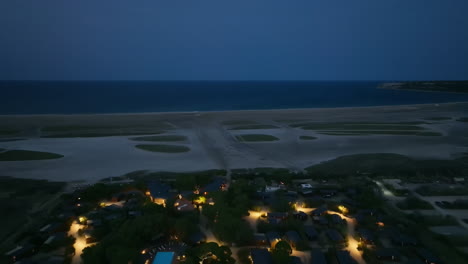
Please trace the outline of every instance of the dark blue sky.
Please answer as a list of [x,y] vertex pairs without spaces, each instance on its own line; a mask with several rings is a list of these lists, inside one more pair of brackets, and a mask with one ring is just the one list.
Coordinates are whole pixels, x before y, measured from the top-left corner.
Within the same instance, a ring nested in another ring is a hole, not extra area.
[[107,79],[224,80],[269,80],[274,79],[331,80],[468,79],[468,0],[135,0],[83,0],[75,1],[53,0],[11,0],[0,2],[0,79]]

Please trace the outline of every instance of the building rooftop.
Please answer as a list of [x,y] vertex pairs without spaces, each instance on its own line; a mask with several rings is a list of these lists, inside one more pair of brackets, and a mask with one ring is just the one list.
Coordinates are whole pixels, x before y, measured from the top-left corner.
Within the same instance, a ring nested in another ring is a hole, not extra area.
[[383,248],[376,250],[376,253],[375,253],[378,258],[390,258],[395,257],[393,258],[399,259],[401,256],[400,252],[398,250],[391,248]]
[[316,216],[324,214],[327,210],[327,208],[322,206],[323,207],[320,207],[312,211],[311,213]]
[[359,236],[360,234],[361,239],[369,242],[372,241],[374,241],[374,236],[372,232],[370,230],[366,229],[359,229],[358,232]]
[[201,243],[205,241],[206,241],[206,236],[200,231],[196,231],[198,232],[193,233],[188,239],[190,243],[196,244]]
[[276,232],[272,231],[268,232],[267,231],[266,236],[267,238],[270,243],[275,240],[277,240],[281,239],[280,235]]
[[332,214],[331,217],[332,222],[335,224],[341,224],[343,219],[337,214]]
[[441,260],[430,251],[424,248],[421,248],[416,251],[418,256],[427,263],[434,264],[441,264],[442,262]]
[[167,184],[160,181],[152,181],[148,183],[148,189],[150,193],[151,197],[156,198],[168,199],[170,195],[169,194],[170,186]]
[[267,213],[267,215],[268,219],[269,218],[271,217],[272,218],[286,218],[288,217],[288,213],[286,212],[271,212]]
[[318,236],[318,234],[315,228],[311,225],[305,225],[304,227],[304,231],[306,235],[310,238],[314,238]]
[[288,241],[295,243],[299,242],[300,240],[301,242],[301,239],[299,235],[296,231],[291,230],[291,231],[286,232],[285,235]]
[[357,262],[351,257],[349,251],[342,250],[338,250],[336,253],[336,257],[338,261],[339,264],[353,264]]
[[328,238],[334,242],[343,242],[344,240],[343,236],[337,230],[333,229],[328,229],[326,232]]
[[324,254],[321,250],[317,249],[312,249],[311,254],[311,264],[327,264],[327,262]]
[[201,189],[200,191],[203,192],[213,192],[221,190],[222,187],[225,183],[225,179],[218,177],[217,177],[210,183],[202,188]]
[[273,264],[273,260],[271,255],[270,252],[266,249],[259,249],[255,248],[250,250],[252,261],[253,264]]

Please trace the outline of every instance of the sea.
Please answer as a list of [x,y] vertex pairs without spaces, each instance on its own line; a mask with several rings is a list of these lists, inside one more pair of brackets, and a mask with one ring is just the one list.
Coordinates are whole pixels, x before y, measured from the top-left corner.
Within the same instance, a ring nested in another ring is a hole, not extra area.
[[247,81],[0,81],[0,115],[56,114],[128,113],[214,111],[269,109],[313,108],[352,107],[414,104],[432,104],[452,102],[468,102],[468,94],[440,92],[429,92],[383,89],[378,86],[385,81]]

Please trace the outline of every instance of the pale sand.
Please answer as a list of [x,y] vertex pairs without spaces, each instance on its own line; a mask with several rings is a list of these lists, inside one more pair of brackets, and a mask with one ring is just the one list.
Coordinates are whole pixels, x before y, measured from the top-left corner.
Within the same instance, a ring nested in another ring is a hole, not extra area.
[[[431,130],[442,132],[444,137],[398,136],[334,136],[320,135],[313,131],[289,127],[287,122],[278,122],[278,120],[301,120],[315,122],[386,122],[419,121],[423,118],[436,116],[461,117],[468,116],[468,103],[453,104],[398,106],[322,109],[296,109],[286,110],[173,113],[119,114],[95,115],[47,115],[25,116],[0,116],[0,128],[17,128],[22,130],[27,140],[6,142],[0,142],[0,148],[45,151],[66,155],[63,159],[39,161],[0,162],[0,175],[17,177],[69,181],[83,180],[91,182],[110,176],[117,176],[137,170],[166,171],[195,171],[209,169],[221,169],[268,167],[284,167],[296,170],[344,155],[362,153],[396,153],[418,158],[427,158],[448,159],[462,152],[468,152],[468,124],[454,121],[445,121],[427,125]],[[149,127],[156,126],[164,121],[175,127],[165,133],[188,136],[188,142],[171,142],[167,144],[184,144],[191,148],[191,152],[175,154],[154,153],[136,149],[134,145],[143,143],[129,140],[129,136],[120,136],[96,138],[39,138],[41,127],[78,125],[83,126],[96,126]],[[230,130],[222,123],[231,120],[249,120],[281,127],[278,129]],[[238,142],[234,136],[248,133],[273,135],[281,139],[274,142],[252,143]],[[298,138],[302,135],[318,136],[317,140],[303,141]]]

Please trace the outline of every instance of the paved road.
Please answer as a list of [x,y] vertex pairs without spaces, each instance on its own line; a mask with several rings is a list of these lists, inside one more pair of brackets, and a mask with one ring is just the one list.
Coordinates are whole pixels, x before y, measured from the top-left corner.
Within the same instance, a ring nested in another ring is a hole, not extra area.
[[344,249],[349,251],[351,256],[360,264],[366,264],[366,263],[362,256],[362,252],[357,249],[358,247],[358,241],[354,238],[355,232],[356,222],[354,218],[351,218],[339,213],[333,212],[328,212],[331,214],[337,214],[341,217],[346,220],[347,224],[348,240],[348,247]]
[[75,220],[71,226],[68,234],[76,239],[74,246],[75,250],[75,254],[72,259],[72,264],[78,264],[82,263],[81,255],[84,248],[90,245],[86,245],[86,241],[85,237],[78,234],[78,230],[82,228],[82,225],[78,224]]

